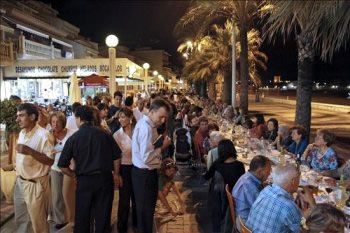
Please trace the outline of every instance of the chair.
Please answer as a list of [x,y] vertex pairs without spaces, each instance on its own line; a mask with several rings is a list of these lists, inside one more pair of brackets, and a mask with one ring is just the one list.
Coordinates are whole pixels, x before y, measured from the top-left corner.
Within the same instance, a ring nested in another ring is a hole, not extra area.
[[229,189],[228,183],[227,185],[226,183],[225,189],[228,202],[229,206],[231,221],[233,226],[235,227],[236,225],[236,218],[234,205],[235,205],[233,196],[232,195],[230,190]]
[[245,225],[240,217],[239,216],[239,220],[241,228],[241,233],[252,233],[252,231]]

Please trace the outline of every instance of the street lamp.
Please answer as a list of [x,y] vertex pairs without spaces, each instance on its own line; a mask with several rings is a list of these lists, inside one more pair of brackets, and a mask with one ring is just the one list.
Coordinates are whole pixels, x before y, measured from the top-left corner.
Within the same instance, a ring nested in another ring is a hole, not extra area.
[[[136,67],[134,66],[130,66],[129,68],[129,72],[128,77],[132,78],[134,74],[136,71]],[[127,87],[127,76],[125,76],[124,83],[125,81],[124,87],[124,91],[126,97]]]
[[109,60],[109,92],[113,97],[115,90],[116,92],[116,79],[115,81],[116,73],[115,75],[116,69],[116,51],[115,47],[118,45],[119,41],[116,35],[108,35],[105,40],[106,45],[110,48],[108,48]]
[[[158,71],[154,70],[152,73],[154,77],[157,77],[158,75]],[[158,81],[158,83],[158,90],[159,88],[160,86]],[[157,81],[155,85],[157,88]]]
[[149,63],[145,63],[143,64],[144,72],[145,81],[146,85],[145,85],[146,87],[146,92],[148,95],[148,70],[150,67]]
[[158,78],[160,81],[161,86],[160,84],[161,88],[164,88],[164,80],[163,76],[159,74],[158,77]]

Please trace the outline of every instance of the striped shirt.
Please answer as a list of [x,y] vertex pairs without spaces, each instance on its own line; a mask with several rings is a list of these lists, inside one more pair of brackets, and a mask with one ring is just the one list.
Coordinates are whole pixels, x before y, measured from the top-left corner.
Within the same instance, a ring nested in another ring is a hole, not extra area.
[[[49,140],[49,132],[45,129],[37,125],[33,129],[28,132],[24,129],[19,133],[18,144],[23,144],[39,152],[44,154],[48,157],[53,159],[53,155],[51,153],[53,150],[53,146]],[[17,153],[16,158],[16,172],[18,176],[21,176],[26,179],[32,179],[42,177],[48,174],[50,169],[50,166],[42,164],[29,155],[25,155],[21,153]]]

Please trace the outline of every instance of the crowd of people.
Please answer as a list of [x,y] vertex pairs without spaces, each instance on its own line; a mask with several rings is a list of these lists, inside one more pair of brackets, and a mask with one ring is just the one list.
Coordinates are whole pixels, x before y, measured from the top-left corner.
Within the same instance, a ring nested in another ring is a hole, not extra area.
[[[177,162],[186,161],[196,170],[196,165],[201,164],[207,168],[204,178],[210,180],[208,202],[212,224],[212,232],[223,232],[227,222],[228,204],[223,195],[227,184],[235,201],[235,209],[237,216],[236,224],[232,223],[229,229],[241,227],[237,223],[241,221],[254,232],[339,232],[344,229],[345,215],[330,204],[316,204],[308,187],[298,190],[300,178],[298,167],[290,164],[276,166],[271,173],[273,164],[265,155],[256,155],[250,163],[249,170],[245,171],[245,165],[237,159],[237,152],[233,141],[224,137],[229,124],[240,125],[248,131],[248,137],[267,140],[272,147],[293,157],[298,163],[306,165],[325,176],[337,179],[341,176],[345,178],[345,185],[350,186],[350,161],[341,162],[332,147],[335,140],[334,134],[326,129],[318,130],[314,142],[309,144],[306,130],[300,126],[291,127],[279,123],[276,118],[270,118],[266,123],[263,114],[245,115],[242,109],[233,107],[221,102],[202,98],[190,93],[171,93],[163,90],[146,98],[136,95],[125,96],[119,91],[114,93],[112,100],[107,97],[101,98],[88,98],[85,105],[78,102],[72,104],[72,116],[66,116],[63,112],[26,103],[22,103],[18,106],[17,121],[21,129],[18,140],[16,162],[17,177],[14,194],[15,219],[18,232],[30,232],[31,227],[37,233],[49,232],[48,220],[53,221],[56,229],[74,229],[74,232],[111,232],[111,214],[115,188],[119,189],[117,224],[118,232],[127,232],[129,213],[131,209],[132,226],[136,232],[147,233],[153,232],[153,220],[158,199],[169,214],[175,216],[185,213],[184,204],[180,192],[173,180],[178,170]],[[176,195],[181,208],[174,210],[167,200],[167,196],[172,189]],[[268,179],[272,175],[272,184]],[[296,199],[292,196],[297,193]]]

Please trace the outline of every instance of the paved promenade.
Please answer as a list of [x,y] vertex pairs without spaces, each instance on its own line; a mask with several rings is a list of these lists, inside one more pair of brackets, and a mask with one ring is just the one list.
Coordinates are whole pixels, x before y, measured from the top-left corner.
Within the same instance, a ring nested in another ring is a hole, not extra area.
[[[155,228],[154,232],[165,233],[189,233],[187,232],[197,233],[201,232],[208,233],[210,232],[211,226],[206,205],[207,195],[207,189],[208,187],[203,179],[199,178],[199,171],[198,173],[184,165],[179,167],[179,171],[175,179],[176,183],[180,190],[185,204],[185,213],[174,218],[168,215],[157,212],[155,219]],[[118,191],[115,191],[115,195],[112,213],[113,233],[117,233],[116,223],[117,215]],[[14,218],[12,218],[2,226],[0,232],[3,233],[15,233],[15,227]],[[177,200],[175,194],[170,193],[167,200],[174,206]],[[1,209],[1,218],[5,213],[13,213],[13,207],[11,206],[6,209]],[[68,230],[62,231],[54,230],[53,226],[51,224],[51,233],[72,232]],[[135,232],[131,228],[131,222],[130,225],[129,233]]]

